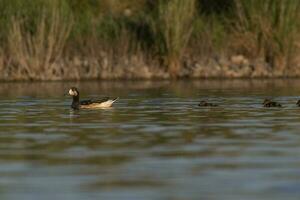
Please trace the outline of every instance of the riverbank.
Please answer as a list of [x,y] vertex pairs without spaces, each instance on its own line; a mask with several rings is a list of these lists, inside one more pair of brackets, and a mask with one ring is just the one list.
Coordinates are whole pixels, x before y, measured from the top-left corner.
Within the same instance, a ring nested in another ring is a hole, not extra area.
[[[66,60],[60,60],[48,66],[48,69],[38,69],[35,74],[30,74],[23,69],[15,66],[11,63],[2,62],[0,65],[0,81],[28,81],[35,80],[39,81],[72,80],[95,80],[142,79],[146,80],[157,79],[174,79],[169,73],[166,66],[162,66],[158,60],[148,60],[141,56],[132,55],[127,57],[119,57],[103,56],[99,58],[84,58],[76,57]],[[182,60],[180,69],[178,73],[177,79],[186,78],[272,78],[289,78],[300,77],[300,63],[294,63],[291,67],[275,68],[266,63],[261,59],[253,59],[251,60],[241,55],[238,55],[227,58],[212,58],[204,61],[202,60],[192,59]]]
[[5,0],[0,2],[1,17],[0,24],[0,80],[8,81],[23,80],[74,80],[97,79],[160,79],[205,78],[300,77],[299,67],[300,63],[300,1],[267,0],[263,1],[259,0],[248,1],[242,0],[216,0],[212,1],[202,0],[132,0],[116,1],[104,0],[100,1],[64,0],[35,1]]

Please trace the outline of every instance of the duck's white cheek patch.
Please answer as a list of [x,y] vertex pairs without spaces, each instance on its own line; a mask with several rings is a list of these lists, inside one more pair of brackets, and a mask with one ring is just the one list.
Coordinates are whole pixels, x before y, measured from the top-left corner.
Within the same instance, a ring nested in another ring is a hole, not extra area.
[[69,93],[70,95],[74,95],[74,93],[70,88]]

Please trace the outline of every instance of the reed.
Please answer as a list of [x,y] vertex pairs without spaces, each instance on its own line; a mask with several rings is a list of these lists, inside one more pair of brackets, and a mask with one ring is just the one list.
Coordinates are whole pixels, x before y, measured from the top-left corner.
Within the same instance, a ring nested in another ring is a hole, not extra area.
[[14,66],[15,66],[13,74],[20,79],[23,77],[26,79],[42,80],[53,79],[52,76],[61,76],[64,70],[58,63],[59,59],[60,59],[72,27],[72,23],[69,17],[64,16],[57,1],[52,1],[55,3],[51,3],[49,11],[44,8],[37,18],[38,18],[36,25],[34,28],[34,32],[31,32],[30,29],[26,28],[26,19],[16,16],[11,18],[11,25],[8,37],[8,50]]
[[[118,77],[122,77],[121,72],[126,73],[133,70],[130,65],[130,57],[137,57],[142,61],[135,65],[145,68],[148,63],[154,63],[160,73],[175,78],[186,75],[187,63],[202,63],[214,63],[214,57],[221,57],[227,67],[231,65],[227,63],[233,55],[241,54],[249,61],[257,59],[262,60],[280,74],[296,65],[291,63],[299,56],[300,6],[300,1],[296,0],[152,0],[97,0],[93,1],[77,0],[1,0],[0,6],[0,70],[2,75],[17,80],[46,80],[67,79],[69,71],[74,71],[76,79],[101,77],[102,70],[107,70],[106,74],[118,71]],[[124,67],[131,70],[116,69]],[[86,70],[89,66],[93,70]]]
[[158,3],[157,9],[151,24],[156,39],[155,41],[157,50],[163,58],[164,63],[167,67],[171,77],[176,78],[179,74],[181,64],[180,62],[187,45],[191,36],[193,29],[193,21],[195,16],[195,12],[196,0],[189,0],[185,1],[179,0],[159,0]]
[[248,56],[259,57],[263,57],[265,61],[275,68],[280,68],[284,69],[289,66],[291,61],[294,56],[296,45],[296,41],[299,29],[300,9],[300,1],[294,0],[289,0],[285,1],[281,0],[266,0],[262,1],[258,0],[235,0],[237,20],[234,21],[234,29],[233,34],[239,46],[237,49]]

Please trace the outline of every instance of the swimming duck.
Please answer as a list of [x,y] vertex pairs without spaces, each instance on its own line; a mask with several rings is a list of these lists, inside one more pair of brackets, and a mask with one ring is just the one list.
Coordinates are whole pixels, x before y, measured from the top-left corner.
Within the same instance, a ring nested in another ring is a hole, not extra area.
[[209,102],[203,100],[199,102],[201,103],[198,104],[198,106],[203,107],[214,107],[218,106],[218,105],[211,103],[207,103]]
[[274,101],[272,101],[269,99],[265,99],[263,103],[263,106],[266,107],[282,107],[282,105],[281,104]]
[[77,88],[76,87],[72,87],[71,89],[70,87],[68,94],[73,97],[73,102],[72,100],[71,108],[75,109],[84,108],[107,108],[112,106],[112,104],[119,98],[110,99],[112,98],[106,97],[105,97],[101,99],[93,100],[89,100],[79,101],[79,92]]
[[298,100],[296,104],[296,105],[300,107],[300,100]]

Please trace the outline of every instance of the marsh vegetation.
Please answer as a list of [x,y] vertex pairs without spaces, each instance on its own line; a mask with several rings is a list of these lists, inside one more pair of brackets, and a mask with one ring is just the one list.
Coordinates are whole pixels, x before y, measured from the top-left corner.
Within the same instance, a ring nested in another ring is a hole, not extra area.
[[296,0],[250,0],[186,0],[95,0],[91,1],[79,0],[34,0],[30,1],[16,0],[1,0],[0,5],[1,14],[0,21],[0,68],[2,80],[39,80],[86,79],[149,78],[207,77],[261,77],[300,76],[299,31],[300,2]]

